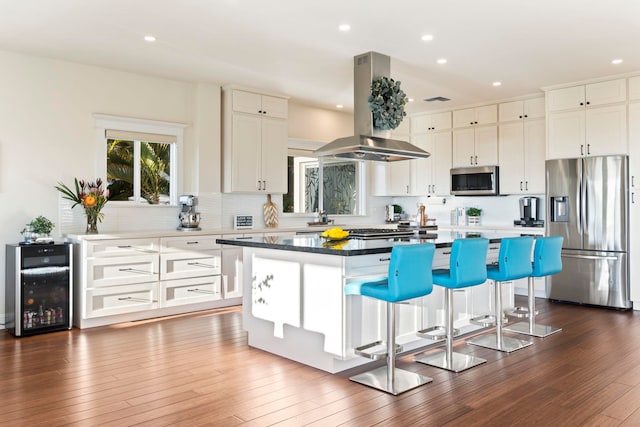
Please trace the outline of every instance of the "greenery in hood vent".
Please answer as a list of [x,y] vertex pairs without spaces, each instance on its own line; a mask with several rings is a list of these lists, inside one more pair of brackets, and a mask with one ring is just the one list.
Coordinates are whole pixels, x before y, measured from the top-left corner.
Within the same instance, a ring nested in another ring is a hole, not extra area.
[[400,87],[401,82],[388,77],[381,77],[373,80],[371,84],[371,94],[368,98],[368,105],[373,115],[373,124],[375,128],[383,130],[391,130],[398,127],[406,115],[404,108],[407,102],[407,97]]

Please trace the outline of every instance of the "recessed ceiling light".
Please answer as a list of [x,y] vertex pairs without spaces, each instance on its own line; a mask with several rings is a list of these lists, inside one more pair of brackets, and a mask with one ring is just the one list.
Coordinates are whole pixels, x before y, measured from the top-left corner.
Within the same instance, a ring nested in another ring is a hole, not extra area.
[[408,98],[408,102],[414,102],[414,99],[412,98]]
[[447,59],[441,58],[437,60],[438,65],[439,64],[443,64],[447,63]]
[[342,104],[338,104],[337,103],[336,108],[341,109],[343,108],[343,105]]
[[155,37],[151,35],[146,35],[145,37],[144,35],[144,40],[148,42],[152,42],[156,41],[156,37]]
[[492,85],[498,87],[496,86],[501,86],[502,83],[500,81],[496,81],[492,83]]
[[423,41],[432,41],[433,39],[433,35],[429,34],[426,34],[421,37],[422,42]]
[[621,59],[615,59],[611,61],[611,64],[617,65],[622,63],[624,61]]
[[351,27],[349,24],[342,24],[338,26],[339,30],[345,32],[350,31]]

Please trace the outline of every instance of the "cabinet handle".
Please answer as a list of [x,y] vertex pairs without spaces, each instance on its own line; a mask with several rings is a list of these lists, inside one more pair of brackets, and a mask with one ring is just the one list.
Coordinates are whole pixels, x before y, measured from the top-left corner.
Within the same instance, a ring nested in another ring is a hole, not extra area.
[[587,153],[588,155],[592,154],[590,152],[590,144],[587,144]]
[[590,105],[590,101],[587,101],[586,104],[589,105]]
[[474,121],[470,122],[470,126],[471,125],[475,124],[472,122]]
[[122,297],[117,299],[121,301],[126,301],[150,303],[155,303],[159,301],[155,300],[147,300],[142,298],[128,297]]
[[142,274],[149,275],[155,275],[158,273],[151,272],[144,270],[137,269],[131,268],[120,268],[119,271],[124,272],[129,272]]
[[525,191],[528,191],[528,181],[525,181]]
[[216,292],[208,290],[200,289],[196,288],[194,289],[188,289],[187,292],[193,292],[207,294],[215,294]]
[[584,146],[582,143],[580,146],[580,153],[582,157],[584,154]]
[[582,102],[580,102],[580,106],[584,106],[584,103]]
[[262,181],[260,180],[257,181],[258,185],[258,189],[259,191],[262,190],[262,183],[261,185]]
[[381,262],[390,261],[390,258],[380,258],[379,261]]
[[635,204],[634,195],[636,193],[632,192],[631,195],[631,203],[634,204]]
[[473,156],[470,156],[470,164],[473,165]]
[[522,119],[523,117],[524,116],[520,115],[519,118]]
[[523,116],[526,118],[528,118],[528,115],[526,114]]
[[238,237],[235,239],[240,240],[248,240],[253,238],[250,236],[245,236],[243,237]]
[[409,194],[409,185],[406,185],[406,194]]
[[475,120],[474,124],[478,124],[477,120],[476,122]]
[[631,177],[631,186],[634,187],[635,187],[634,178],[636,177],[632,176]]
[[523,189],[523,183],[524,182],[520,181],[520,191],[524,190]]
[[443,251],[443,253],[442,251],[443,255],[450,255],[451,253],[451,251]]
[[202,263],[198,262],[191,262],[186,264],[205,268],[216,268],[216,266]]
[[258,113],[261,114],[264,112],[261,110],[259,110]]
[[188,245],[195,244],[199,244],[199,241],[187,241],[186,244]]
[[262,188],[262,190],[266,190],[267,188],[266,184],[266,180],[263,180],[262,183],[263,183]]
[[262,110],[262,114],[265,114],[266,116],[267,112],[265,109],[263,112]]
[[477,165],[478,164],[477,159],[477,154],[475,157],[475,165]]
[[117,248],[124,249],[128,249],[133,247],[130,245],[120,245],[116,247],[119,247]]

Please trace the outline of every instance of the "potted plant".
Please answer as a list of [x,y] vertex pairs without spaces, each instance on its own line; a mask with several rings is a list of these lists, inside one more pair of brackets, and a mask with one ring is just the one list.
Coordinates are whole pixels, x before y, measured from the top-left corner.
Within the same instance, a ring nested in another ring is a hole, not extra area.
[[480,219],[482,211],[482,209],[473,207],[471,207],[466,210],[467,220],[468,225],[480,225]]
[[39,238],[48,238],[55,224],[47,218],[43,216],[38,216],[29,223],[26,226],[21,232],[26,242],[31,242],[35,241]]

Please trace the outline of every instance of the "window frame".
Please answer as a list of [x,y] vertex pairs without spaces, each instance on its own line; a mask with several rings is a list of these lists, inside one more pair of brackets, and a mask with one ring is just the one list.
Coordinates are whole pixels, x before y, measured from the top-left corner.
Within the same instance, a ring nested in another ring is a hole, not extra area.
[[[356,183],[358,190],[358,194],[356,202],[356,213],[352,214],[328,214],[332,217],[362,217],[366,215],[367,185],[368,187],[367,172],[367,162],[354,160],[359,163],[357,168]],[[315,150],[326,144],[326,142],[322,142],[289,138],[287,156],[302,157],[314,157],[309,155]],[[283,212],[283,216],[298,217],[308,217],[314,213],[306,212]],[[318,201],[319,209],[324,209],[323,204],[323,187],[322,184],[319,188]],[[322,181],[323,171],[323,163],[322,158],[316,157],[320,168],[319,177]],[[294,193],[297,186],[294,183]],[[334,159],[338,161],[347,159]]]
[[[99,114],[94,114],[96,133],[97,154],[96,159],[96,174],[106,182],[107,156],[107,140],[106,133],[107,129],[174,136],[177,142],[171,143],[170,190],[169,205],[162,205],[144,204],[139,201],[111,201],[110,206],[139,206],[158,207],[169,206],[174,207],[178,205],[178,196],[182,191],[182,180],[179,179],[182,169],[183,149],[184,129],[188,125],[180,123],[160,121]],[[134,178],[136,182],[140,180],[139,172]],[[134,143],[134,150],[140,145]]]

